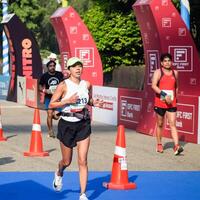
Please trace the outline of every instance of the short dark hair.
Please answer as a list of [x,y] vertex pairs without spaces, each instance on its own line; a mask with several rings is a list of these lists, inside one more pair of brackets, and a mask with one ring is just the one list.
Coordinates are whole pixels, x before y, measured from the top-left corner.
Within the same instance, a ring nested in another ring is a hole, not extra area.
[[172,60],[172,55],[169,53],[163,53],[162,55],[161,53],[160,60],[162,63],[165,58],[170,58],[168,59]]
[[50,62],[47,62],[46,67],[47,65],[47,69],[52,62],[56,67],[56,62],[52,60],[48,61]]

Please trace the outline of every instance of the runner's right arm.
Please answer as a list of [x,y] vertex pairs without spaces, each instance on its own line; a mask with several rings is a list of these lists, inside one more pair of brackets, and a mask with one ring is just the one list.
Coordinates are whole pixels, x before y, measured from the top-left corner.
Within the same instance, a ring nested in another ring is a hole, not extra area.
[[78,97],[77,93],[75,93],[70,97],[66,99],[62,99],[61,101],[61,98],[66,94],[67,90],[67,87],[64,81],[62,81],[57,87],[51,99],[49,106],[49,108],[60,108],[66,105],[67,104],[73,104],[77,102],[78,98]]
[[161,92],[161,91],[158,86],[158,83],[160,79],[161,75],[160,71],[158,68],[156,71],[155,69],[152,79],[152,89],[153,89],[155,93],[160,94]]

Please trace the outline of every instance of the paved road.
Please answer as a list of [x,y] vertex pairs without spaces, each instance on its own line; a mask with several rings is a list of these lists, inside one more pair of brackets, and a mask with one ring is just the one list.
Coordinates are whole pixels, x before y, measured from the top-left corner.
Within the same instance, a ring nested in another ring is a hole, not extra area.
[[[34,109],[11,102],[0,100],[2,111],[2,122],[4,134],[9,139],[5,142],[0,142],[0,171],[54,171],[60,158],[60,152],[58,140],[47,137],[46,118],[46,111],[41,111],[40,113],[43,139],[43,144],[44,150],[49,152],[49,156],[40,158],[38,157],[24,157],[23,152],[29,150],[30,139],[32,128],[33,117]],[[178,170],[176,171],[200,170],[200,145],[188,143],[183,143],[185,150],[183,155],[177,156],[173,156],[172,145],[172,141],[169,139],[164,139],[165,147],[165,151],[162,155],[155,152],[155,138],[141,134],[129,129],[126,129],[127,155],[128,169],[132,171],[143,171]],[[93,133],[91,137],[91,143],[89,155],[89,169],[95,171],[109,171],[111,170],[117,127],[96,122],[92,122],[92,127]],[[69,170],[74,171],[78,170],[76,158],[76,149],[74,149],[74,158]],[[55,129],[56,130],[57,121],[54,121]]]

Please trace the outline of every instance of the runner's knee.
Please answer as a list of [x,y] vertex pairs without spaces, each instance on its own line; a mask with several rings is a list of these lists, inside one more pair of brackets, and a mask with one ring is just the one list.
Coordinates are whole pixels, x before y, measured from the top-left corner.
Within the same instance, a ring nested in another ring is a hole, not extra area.
[[83,167],[86,166],[87,166],[87,159],[80,159],[79,157],[78,161],[78,165]]
[[168,121],[170,129],[171,128],[176,127],[176,125],[174,121]]
[[71,160],[65,159],[64,159],[61,161],[63,166],[66,167],[67,167],[71,164]]
[[162,128],[164,124],[163,121],[158,121],[157,124],[158,127],[161,128]]

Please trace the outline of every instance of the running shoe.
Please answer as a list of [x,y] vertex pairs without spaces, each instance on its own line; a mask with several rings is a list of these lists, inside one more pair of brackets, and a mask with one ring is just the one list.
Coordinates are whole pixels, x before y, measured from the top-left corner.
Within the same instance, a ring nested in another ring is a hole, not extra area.
[[62,190],[62,185],[63,187],[62,181],[62,177],[57,175],[57,171],[56,170],[55,175],[53,182],[53,188],[54,190],[59,192],[60,191]]
[[88,199],[85,193],[83,193],[82,195],[81,193],[79,200],[88,200]]
[[163,153],[163,145],[161,144],[157,144],[156,152],[157,151],[159,153]]
[[178,155],[182,152],[184,151],[183,147],[178,144],[179,145],[175,145],[174,148],[174,155]]

